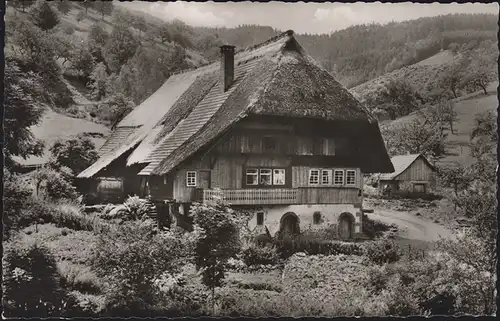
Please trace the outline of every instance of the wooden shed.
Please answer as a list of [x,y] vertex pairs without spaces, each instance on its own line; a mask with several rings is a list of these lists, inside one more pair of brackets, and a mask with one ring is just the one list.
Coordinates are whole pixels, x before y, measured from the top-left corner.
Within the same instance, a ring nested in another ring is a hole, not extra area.
[[374,178],[377,182],[378,191],[382,194],[427,194],[435,185],[435,169],[423,155],[419,154],[411,154],[407,155],[392,156],[391,161],[396,172],[387,174],[383,173],[379,174],[375,174]]

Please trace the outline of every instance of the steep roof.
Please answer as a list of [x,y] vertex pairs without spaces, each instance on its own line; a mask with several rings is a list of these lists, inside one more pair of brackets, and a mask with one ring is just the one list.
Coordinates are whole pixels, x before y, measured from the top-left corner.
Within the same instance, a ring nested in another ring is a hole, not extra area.
[[137,130],[123,141],[119,147],[111,151],[78,176],[89,177],[96,174],[125,152],[134,149],[127,161],[127,165],[140,163],[146,165],[139,175],[161,175],[168,172],[230,128],[232,124],[249,115],[270,115],[352,121],[363,124],[368,134],[367,138],[372,139],[372,170],[389,172],[393,169],[386,152],[380,133],[377,122],[361,104],[327,72],[305,53],[293,36],[293,32],[286,32],[261,44],[239,52],[235,56],[235,73],[234,82],[225,93],[220,87],[219,80],[220,66],[218,62],[189,72],[173,76],[152,96],[139,106],[116,127],[137,126]]
[[393,173],[389,173],[381,174],[377,177],[381,180],[392,180],[396,178],[412,165],[418,158],[422,158],[428,165],[429,167],[434,168],[423,155],[419,154],[410,154],[408,155],[401,155],[392,157],[391,160],[395,170]]

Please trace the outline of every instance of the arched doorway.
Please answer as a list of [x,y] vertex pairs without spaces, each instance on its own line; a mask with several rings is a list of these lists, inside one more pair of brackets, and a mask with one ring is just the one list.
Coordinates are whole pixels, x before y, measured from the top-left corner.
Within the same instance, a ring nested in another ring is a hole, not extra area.
[[342,213],[339,218],[339,237],[342,239],[351,239],[353,236],[354,226],[355,220],[353,215],[349,213]]
[[286,212],[282,217],[280,221],[280,234],[283,235],[296,235],[300,233],[300,221],[298,217],[295,213],[291,212]]

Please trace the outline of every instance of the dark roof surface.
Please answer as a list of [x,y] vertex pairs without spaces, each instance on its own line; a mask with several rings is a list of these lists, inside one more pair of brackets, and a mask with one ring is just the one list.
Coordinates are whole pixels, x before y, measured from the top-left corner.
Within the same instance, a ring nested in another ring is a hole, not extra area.
[[291,33],[287,32],[260,45],[238,52],[235,57],[235,81],[226,92],[222,91],[219,82],[220,66],[218,62],[183,74],[173,76],[154,94],[138,107],[119,124],[117,130],[136,125],[136,130],[109,152],[88,169],[80,174],[80,178],[94,175],[128,150],[133,149],[132,154],[128,157],[127,165],[140,163],[147,166],[138,174],[143,175],[161,175],[168,172],[226,131],[230,129],[231,125],[250,115],[266,115],[314,118],[341,121],[356,121],[361,131],[366,132],[370,150],[371,170],[391,172],[393,169],[383,143],[377,123],[361,104],[326,71],[304,52]]

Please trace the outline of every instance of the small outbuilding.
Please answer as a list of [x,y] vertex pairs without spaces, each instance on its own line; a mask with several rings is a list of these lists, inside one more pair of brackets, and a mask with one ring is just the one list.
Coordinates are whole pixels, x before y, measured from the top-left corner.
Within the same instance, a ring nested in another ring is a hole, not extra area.
[[383,173],[375,174],[372,181],[376,183],[380,194],[390,195],[405,194],[427,194],[435,185],[436,168],[421,154],[410,154],[408,155],[401,155],[392,157],[391,160],[395,170],[393,173]]

